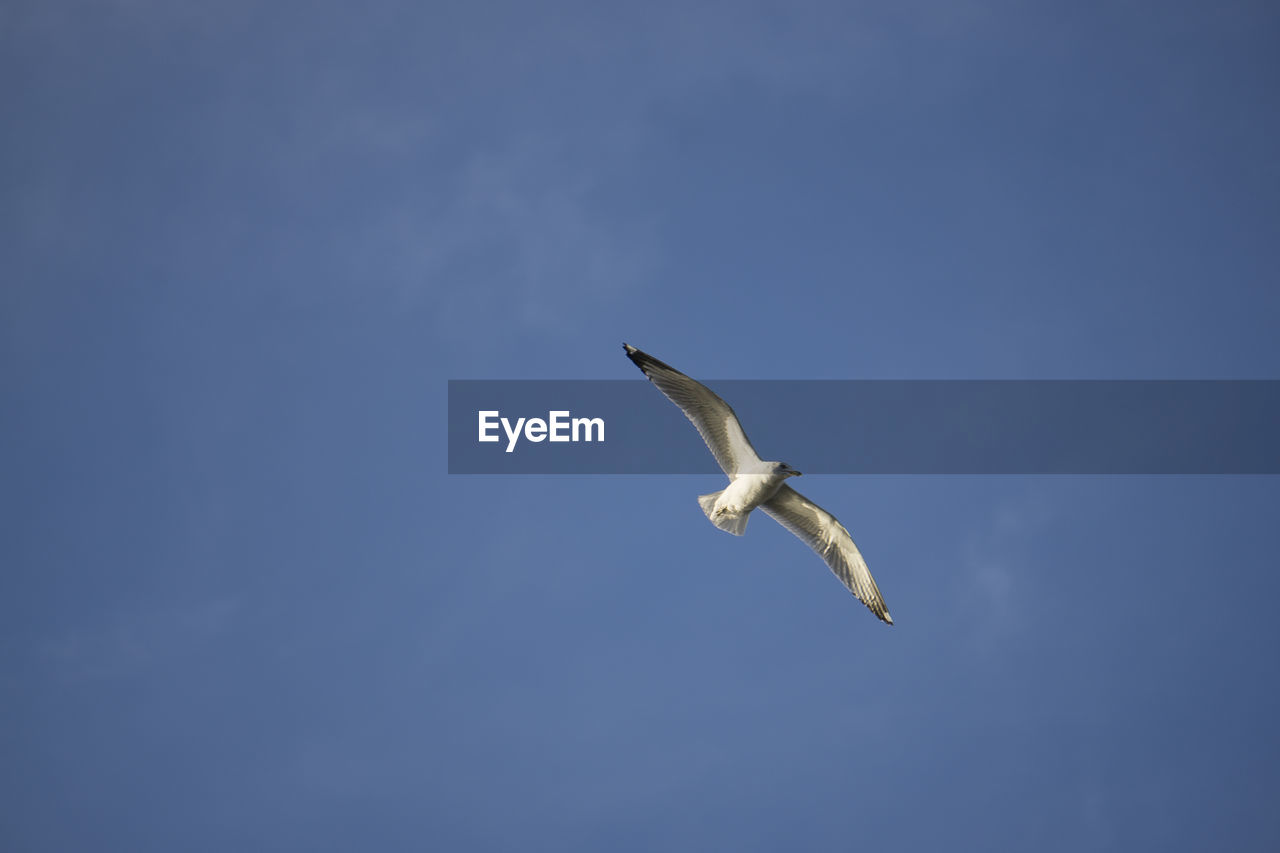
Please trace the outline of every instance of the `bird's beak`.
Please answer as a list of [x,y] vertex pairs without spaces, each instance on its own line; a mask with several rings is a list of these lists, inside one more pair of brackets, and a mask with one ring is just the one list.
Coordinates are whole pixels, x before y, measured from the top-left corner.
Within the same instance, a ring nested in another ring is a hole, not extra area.
[[789,476],[793,476],[797,477],[802,476],[802,472],[800,472],[794,469],[788,469]]

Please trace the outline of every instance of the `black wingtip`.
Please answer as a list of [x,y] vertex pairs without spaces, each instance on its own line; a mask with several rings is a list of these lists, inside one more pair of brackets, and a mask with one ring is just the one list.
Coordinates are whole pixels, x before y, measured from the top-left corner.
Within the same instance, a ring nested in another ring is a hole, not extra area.
[[635,365],[647,374],[646,366],[656,361],[639,349],[624,342],[623,344],[626,355]]
[[628,344],[623,344],[627,357],[648,376],[651,369],[669,371],[684,376],[684,374],[662,361]]

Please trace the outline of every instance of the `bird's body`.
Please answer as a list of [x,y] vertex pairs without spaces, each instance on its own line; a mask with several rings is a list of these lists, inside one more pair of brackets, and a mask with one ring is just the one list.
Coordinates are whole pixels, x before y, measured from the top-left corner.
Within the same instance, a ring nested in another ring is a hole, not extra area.
[[748,513],[767,501],[779,490],[788,476],[795,476],[789,473],[768,471],[759,473],[740,473],[732,479],[730,485],[719,493],[714,505],[714,512],[721,514]]
[[762,462],[750,465],[749,469],[730,476],[730,485],[719,492],[698,496],[699,503],[709,519],[719,528],[736,535],[743,535],[750,513],[774,497],[782,487],[786,478],[800,475],[782,463]]
[[759,507],[816,551],[848,589],[885,623],[893,622],[871,573],[847,530],[833,516],[786,485],[785,480],[801,474],[785,463],[761,460],[747,438],[732,408],[710,389],[664,363],[624,343],[627,356],[694,424],[730,481],[725,490],[700,496],[697,501],[710,521],[720,529],[743,536],[751,513]]

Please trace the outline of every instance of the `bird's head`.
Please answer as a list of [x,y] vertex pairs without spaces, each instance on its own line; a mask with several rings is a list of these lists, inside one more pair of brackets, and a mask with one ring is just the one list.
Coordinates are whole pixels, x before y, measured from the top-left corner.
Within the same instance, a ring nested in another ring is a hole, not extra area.
[[802,476],[801,472],[796,470],[786,463],[782,462],[774,462],[774,472],[781,474],[785,477],[795,477]]

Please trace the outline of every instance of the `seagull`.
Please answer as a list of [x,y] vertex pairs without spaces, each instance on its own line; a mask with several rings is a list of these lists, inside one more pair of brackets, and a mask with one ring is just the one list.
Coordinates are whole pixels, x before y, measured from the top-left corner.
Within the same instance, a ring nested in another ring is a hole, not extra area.
[[758,507],[817,552],[849,591],[886,624],[894,624],[875,581],[847,529],[835,517],[787,485],[785,480],[802,474],[784,462],[762,461],[749,441],[733,409],[709,388],[652,356],[624,343],[627,356],[669,400],[679,407],[696,428],[731,483],[725,489],[698,497],[699,506],[717,528],[739,536],[744,534],[751,512]]

